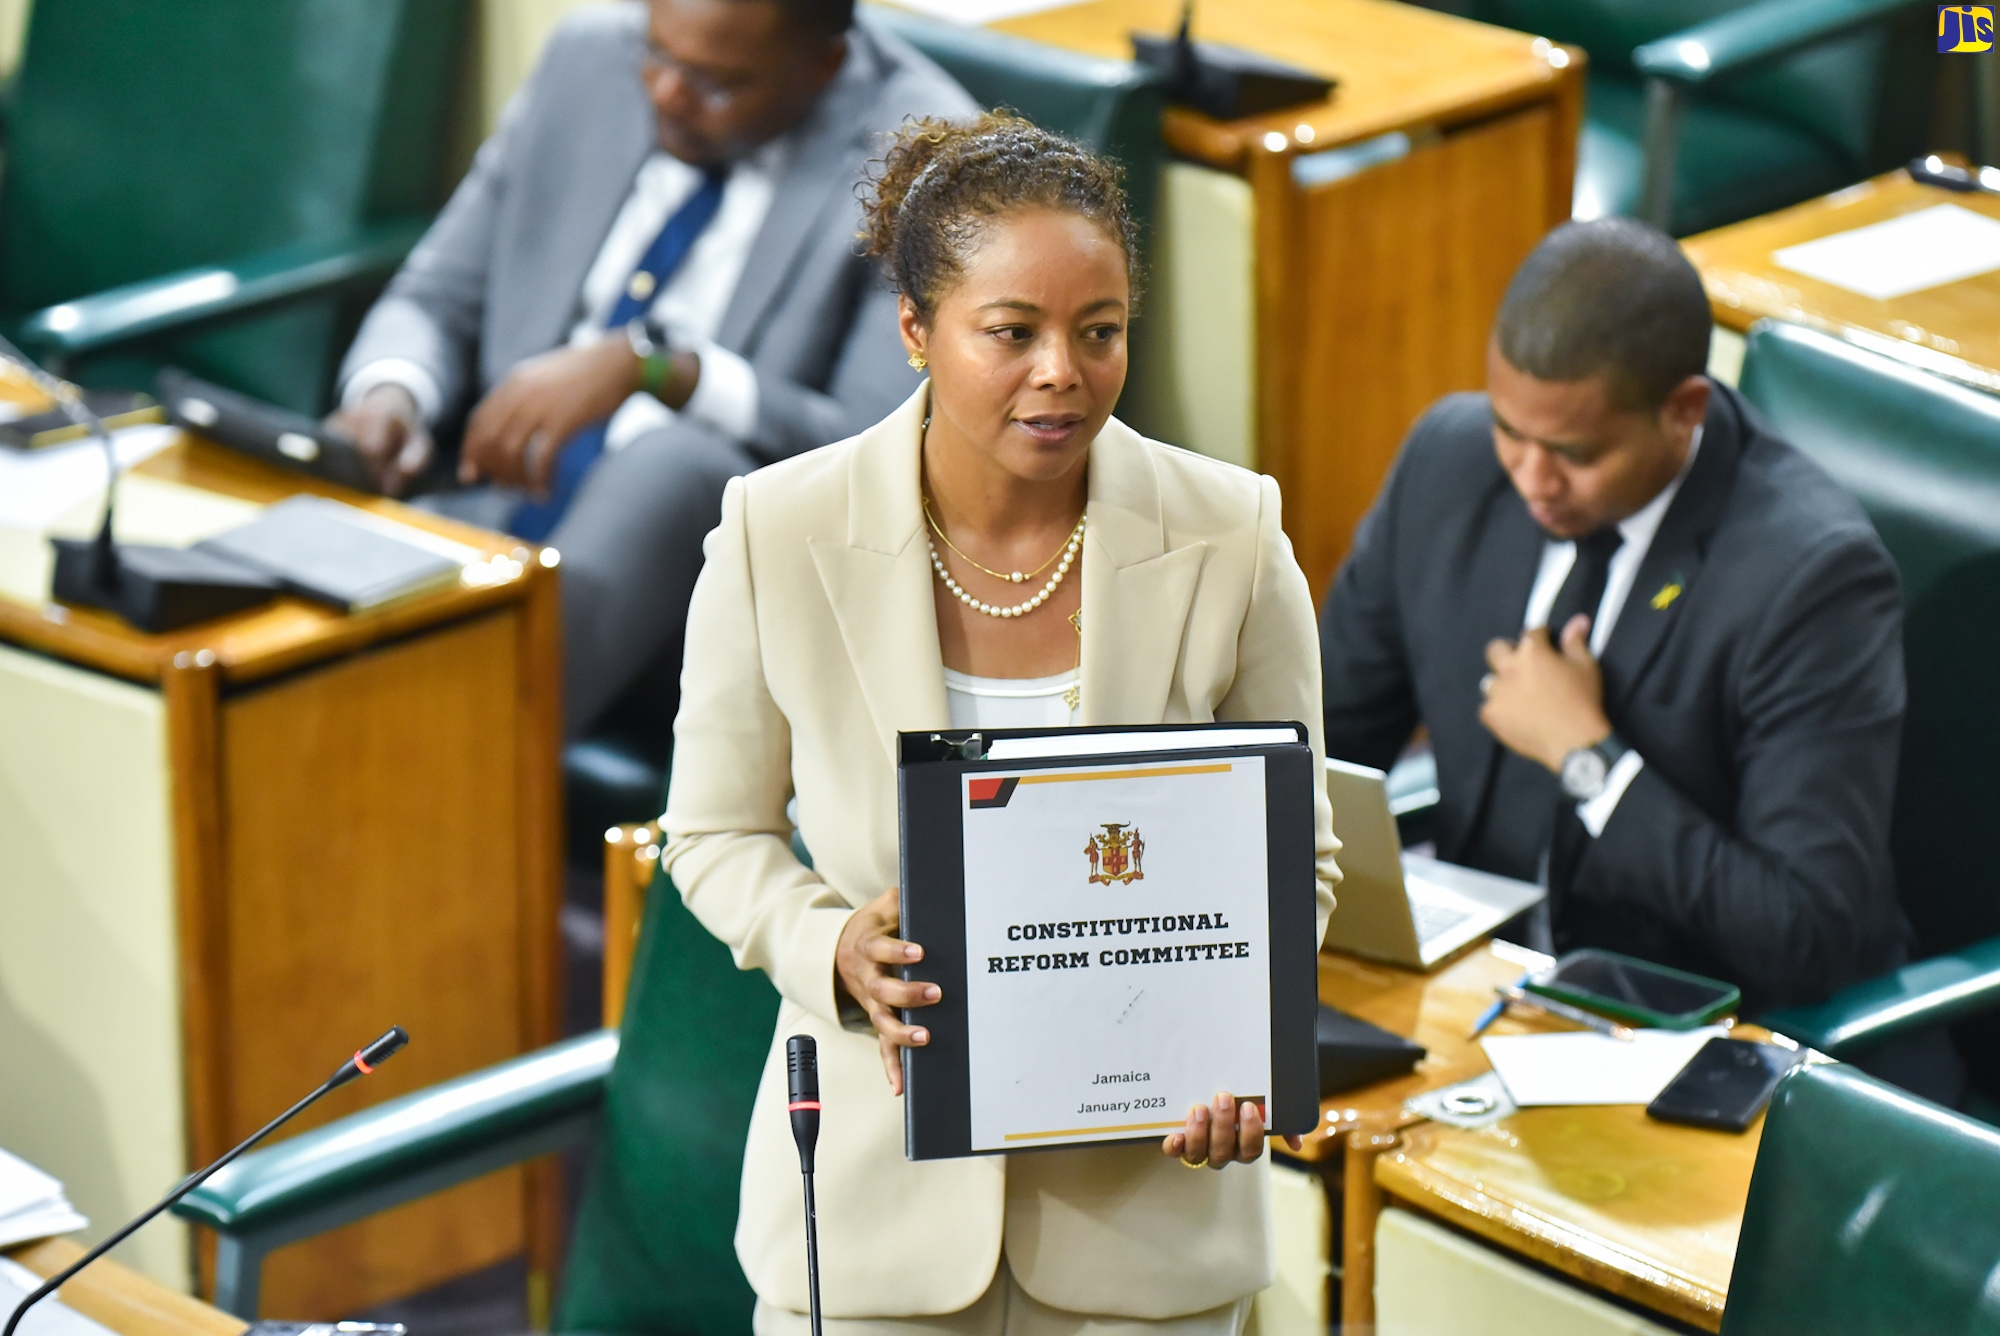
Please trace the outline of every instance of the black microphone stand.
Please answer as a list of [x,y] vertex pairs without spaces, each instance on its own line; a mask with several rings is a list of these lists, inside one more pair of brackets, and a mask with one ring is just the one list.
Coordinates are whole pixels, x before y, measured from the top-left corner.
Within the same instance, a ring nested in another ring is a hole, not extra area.
[[822,1336],[822,1325],[814,1189],[814,1153],[819,1127],[821,1106],[817,1079],[816,1042],[811,1036],[795,1035],[787,1039],[789,1111],[792,1128],[799,1153],[804,1187],[805,1221],[809,1287],[810,1320],[812,1336]]
[[207,1167],[187,1177],[164,1198],[89,1251],[81,1259],[48,1280],[19,1303],[0,1332],[0,1336],[12,1336],[30,1307],[54,1292],[74,1276],[220,1170],[331,1091],[373,1070],[407,1044],[409,1035],[398,1025],[356,1054],[319,1087]]
[[4,337],[0,337],[0,358],[16,363],[37,387],[52,398],[71,422],[101,442],[107,463],[106,496],[102,522],[94,539],[50,538],[56,554],[51,589],[56,601],[112,611],[140,630],[156,633],[257,605],[276,596],[279,585],[270,577],[197,549],[115,542],[113,520],[115,493],[120,474],[116,447],[108,430],[77,388],[43,370]]

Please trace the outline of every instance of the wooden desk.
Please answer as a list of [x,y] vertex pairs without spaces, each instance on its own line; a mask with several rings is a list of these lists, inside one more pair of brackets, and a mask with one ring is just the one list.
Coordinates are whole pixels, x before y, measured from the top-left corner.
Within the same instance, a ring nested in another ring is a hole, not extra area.
[[[1195,36],[1257,50],[1339,79],[1334,95],[1322,103],[1224,124],[1176,107],[1163,118],[1165,143],[1179,158],[1248,183],[1254,221],[1254,465],[1279,480],[1285,498],[1285,523],[1316,596],[1324,591],[1410,425],[1437,396],[1484,385],[1484,350],[1492,317],[1515,267],[1545,232],[1569,217],[1581,110],[1583,53],[1519,34],[1387,0],[1207,0],[1195,8]],[[1180,0],[1089,0],[994,25],[1011,33],[1096,55],[1130,59],[1130,32],[1169,33],[1179,20]],[[1321,180],[1328,153],[1392,135],[1408,136],[1408,152],[1340,179]],[[1162,256],[1154,319],[1185,324],[1216,320],[1211,304],[1176,313],[1172,255]],[[1213,358],[1184,368],[1194,378],[1217,372]],[[1164,249],[1176,222],[1170,198],[1162,220]]]
[[[457,587],[352,617],[294,599],[158,636],[139,634],[106,614],[0,600],[0,900],[0,1068],[11,1075],[0,1109],[0,1140],[65,1180],[80,1208],[103,1226],[135,1213],[191,1167],[212,1159],[318,1083],[358,1044],[402,1023],[413,1042],[381,1075],[335,1095],[299,1121],[298,1130],[552,1042],[559,1030],[557,914],[561,892],[557,572],[518,542],[312,482],[186,438],[138,471],[257,503],[305,490],[334,495],[467,543],[485,556]],[[532,1248],[546,1259],[555,1225],[553,1179],[543,1170],[507,1172],[276,1254],[265,1274],[265,1311],[280,1317],[334,1318]],[[138,1266],[166,1284],[188,1285],[186,1233],[163,1220],[136,1239]]]
[[[247,1323],[107,1259],[100,1259],[59,1290],[54,1297],[76,1312],[99,1323],[122,1336],[241,1336]],[[73,1263],[85,1250],[67,1239],[49,1239],[7,1250],[4,1256],[45,1279]]]
[[1901,169],[1816,200],[1687,239],[1682,245],[1703,276],[1716,323],[1741,333],[1765,317],[1813,326],[1875,351],[1990,392],[2000,392],[2000,270],[1887,300],[1875,299],[1778,267],[1771,255],[1781,248],[1947,203],[2000,219],[2000,196],[1956,193],[1916,183]]
[[[1741,1136],[1660,1124],[1632,1106],[1526,1109],[1487,1129],[1464,1130],[1410,1118],[1401,1108],[1410,1095],[1474,1077],[1490,1067],[1468,1030],[1498,984],[1515,982],[1523,968],[1521,953],[1483,943],[1431,977],[1325,953],[1321,958],[1321,999],[1426,1046],[1431,1054],[1413,1075],[1338,1096],[1325,1105],[1322,1128],[1307,1143],[1304,1158],[1322,1163],[1345,1152],[1343,1322],[1373,1323],[1373,1234],[1384,1196],[1613,1295],[1713,1332],[1719,1325],[1762,1120]],[[1575,1029],[1565,1022],[1508,1011],[1486,1033],[1499,1034]],[[1764,1037],[1758,1027],[1740,1027],[1744,1037]]]

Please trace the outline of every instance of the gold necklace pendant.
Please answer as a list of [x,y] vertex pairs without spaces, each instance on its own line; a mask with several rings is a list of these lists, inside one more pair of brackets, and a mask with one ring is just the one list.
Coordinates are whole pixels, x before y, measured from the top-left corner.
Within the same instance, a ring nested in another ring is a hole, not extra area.
[[921,497],[921,503],[927,523],[949,550],[972,566],[995,579],[1017,584],[1038,576],[1073,546],[1084,526],[1084,517],[1080,516],[1077,524],[1065,541],[1050,557],[1029,572],[1015,571],[1004,573],[985,566],[956,546],[942,528],[932,512],[927,497]]
[[1081,607],[1069,614],[1068,620],[1078,636],[1077,679],[1063,692],[1063,698],[1067,707],[1073,714],[1078,710],[1080,702],[1081,636]]

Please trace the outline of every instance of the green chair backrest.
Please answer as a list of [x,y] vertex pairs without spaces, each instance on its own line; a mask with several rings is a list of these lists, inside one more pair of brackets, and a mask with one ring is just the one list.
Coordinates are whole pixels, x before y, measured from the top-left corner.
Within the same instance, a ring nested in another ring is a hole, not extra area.
[[2000,808],[2000,400],[1804,327],[1766,321],[1752,329],[1741,376],[1741,391],[1779,433],[1813,457],[1861,501],[1899,567],[1904,589],[1908,702],[1891,839],[1899,896],[1917,931],[1920,957],[2000,935],[2000,871],[1986,833]]
[[[216,0],[166,5],[154,0],[35,0],[16,77],[0,189],[0,317],[11,321],[49,305],[194,266],[227,262],[287,244],[335,238],[363,223],[430,211],[437,204],[466,0]],[[301,358],[313,378],[329,379],[341,332],[323,314],[315,321],[279,320],[262,331],[210,337],[206,370],[252,391],[289,390],[296,400]]]
[[1843,1064],[1797,1069],[1780,1084],[1763,1128],[1721,1327],[1721,1336],[1944,1336],[2000,1335],[2000,1132],[1894,1088]]
[[755,1298],[733,1252],[746,1128],[776,1021],[779,997],[763,972],[738,970],[729,951],[694,918],[667,877],[657,874],[650,889],[622,1025],[620,1051],[609,1079],[589,1177],[572,1240],[556,1322],[558,1332],[676,1333],[680,1336],[739,1336],[749,1331]]
[[[1926,126],[1935,71],[1920,62],[1936,60],[1923,35],[1932,10],[1912,5],[1909,18],[1868,28],[1717,82],[1697,96],[1744,105],[1813,132],[1843,150],[1854,163],[1858,175],[1885,167],[1910,151]],[[1472,17],[1586,48],[1592,75],[1637,79],[1631,56],[1636,48],[1759,0],[1474,0]]]
[[1150,220],[1164,150],[1159,131],[1163,100],[1159,76],[1130,62],[1096,58],[989,30],[929,20],[883,6],[871,6],[868,20],[904,39],[933,60],[987,108],[1009,108],[1045,128],[1061,133],[1123,164],[1134,209],[1143,226]]

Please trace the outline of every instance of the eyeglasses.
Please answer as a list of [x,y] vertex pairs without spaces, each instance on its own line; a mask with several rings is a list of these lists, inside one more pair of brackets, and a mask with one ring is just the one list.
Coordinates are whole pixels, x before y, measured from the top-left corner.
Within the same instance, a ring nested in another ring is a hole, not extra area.
[[649,39],[642,62],[642,76],[649,85],[670,69],[709,110],[722,111],[756,81],[753,76],[720,76],[681,61]]

